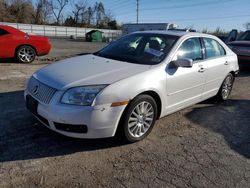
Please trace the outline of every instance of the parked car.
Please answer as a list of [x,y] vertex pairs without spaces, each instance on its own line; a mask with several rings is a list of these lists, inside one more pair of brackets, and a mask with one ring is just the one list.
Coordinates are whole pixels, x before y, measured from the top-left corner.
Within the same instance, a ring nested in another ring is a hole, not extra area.
[[153,128],[156,120],[169,114],[214,96],[221,100],[227,100],[233,87],[234,78],[237,74],[239,69],[236,54],[229,49],[221,40],[214,36],[198,33],[171,31],[145,31],[127,35],[110,44],[96,53],[63,60],[59,62],[45,67],[34,73],[28,82],[25,94],[26,106],[43,124],[52,130],[67,136],[81,138],[96,138],[111,137],[117,134],[131,142],[139,141],[147,136]]
[[16,57],[20,62],[25,63],[29,63],[33,62],[36,56],[40,56],[48,54],[51,48],[51,45],[47,37],[41,36],[30,35],[10,26],[0,25],[0,58],[11,58]]
[[250,61],[250,30],[249,30],[247,31],[246,31],[237,38],[238,32],[234,35],[237,35],[230,41],[226,44],[238,55],[239,60],[245,60]]

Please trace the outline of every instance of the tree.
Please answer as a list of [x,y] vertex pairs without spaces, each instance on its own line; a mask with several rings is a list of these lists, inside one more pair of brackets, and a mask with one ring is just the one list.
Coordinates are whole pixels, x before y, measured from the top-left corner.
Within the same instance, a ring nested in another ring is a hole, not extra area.
[[[83,2],[84,1],[80,1],[74,5],[72,13],[73,13],[74,20],[76,24],[77,25],[81,20],[81,23],[82,25],[84,21],[83,16],[86,12],[87,2],[86,0]],[[83,19],[80,20],[80,18],[81,18]]]
[[70,0],[50,0],[49,3],[49,4],[51,8],[51,10],[56,20],[56,25],[59,25],[60,24],[62,19],[63,13],[64,8],[68,5],[69,1]]
[[226,32],[222,29],[219,27],[217,27],[215,31],[210,34],[212,34],[216,36],[222,36],[226,35]]
[[118,29],[118,25],[116,20],[111,20],[113,21],[108,22],[108,26],[109,28],[114,30]]
[[48,22],[50,20],[48,20],[52,13],[52,11],[49,3],[48,0],[37,0],[35,11],[34,23],[37,24],[44,24]]
[[88,7],[87,12],[87,16],[88,26],[90,26],[93,19],[94,13],[95,12],[93,8],[92,7]]
[[6,1],[4,0],[0,0],[0,21],[3,22],[8,21],[10,19],[10,15],[8,13],[8,5]]
[[11,18],[10,21],[12,21],[20,23],[32,23],[34,16],[34,11],[31,0],[12,0],[10,5],[8,9],[8,13],[9,12]]
[[208,29],[206,28],[205,27],[202,31],[202,33],[208,33]]
[[102,2],[98,3],[96,2],[94,7],[94,11],[96,15],[96,24],[97,28],[99,26],[102,19],[105,14],[105,10],[104,6]]
[[67,26],[72,26],[76,25],[75,19],[71,16],[69,17],[65,20],[65,21],[64,25]]
[[244,25],[246,29],[246,30],[250,30],[250,22],[245,23]]
[[[110,11],[106,10],[102,2],[96,2],[94,5],[90,6],[87,4],[87,0],[4,0],[0,0],[0,21],[5,22],[12,22],[23,23],[32,24],[30,23],[39,24],[45,24],[49,23],[58,25],[63,24],[69,26],[81,26],[90,27],[118,29],[119,25]],[[65,7],[69,4],[70,1],[72,6],[72,11],[70,15],[69,14],[64,22],[63,20]],[[54,17],[54,22],[49,18]]]

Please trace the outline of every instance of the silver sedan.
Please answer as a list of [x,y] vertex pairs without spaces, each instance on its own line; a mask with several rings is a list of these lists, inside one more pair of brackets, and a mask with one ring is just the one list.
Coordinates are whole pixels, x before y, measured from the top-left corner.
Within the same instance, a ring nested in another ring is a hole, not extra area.
[[130,142],[139,141],[146,137],[152,129],[156,120],[169,114],[212,97],[222,101],[228,99],[233,85],[234,79],[239,70],[237,57],[221,40],[214,36],[200,33],[169,31],[149,31],[147,32],[139,32],[127,35],[112,43],[94,54],[75,57],[63,60],[43,68],[34,73],[28,82],[25,92],[26,106],[43,124],[52,130],[67,136],[79,138],[96,138],[111,137],[116,135],[124,138]]

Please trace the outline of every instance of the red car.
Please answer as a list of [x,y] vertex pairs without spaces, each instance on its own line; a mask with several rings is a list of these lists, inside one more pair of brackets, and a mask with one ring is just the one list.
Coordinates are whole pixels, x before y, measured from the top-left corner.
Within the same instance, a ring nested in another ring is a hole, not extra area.
[[30,35],[10,26],[0,25],[0,58],[11,58],[16,57],[20,62],[25,63],[29,63],[33,62],[36,56],[39,56],[46,55],[50,52],[51,46],[47,37],[41,36],[36,36]]

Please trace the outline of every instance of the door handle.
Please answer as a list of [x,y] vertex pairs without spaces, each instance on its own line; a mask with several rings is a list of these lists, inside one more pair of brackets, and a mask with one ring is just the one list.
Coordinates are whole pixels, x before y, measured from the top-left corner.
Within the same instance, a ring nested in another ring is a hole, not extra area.
[[200,67],[199,71],[197,71],[201,73],[205,72],[205,68],[204,67]]
[[225,61],[224,65],[229,65],[229,62],[227,61]]

